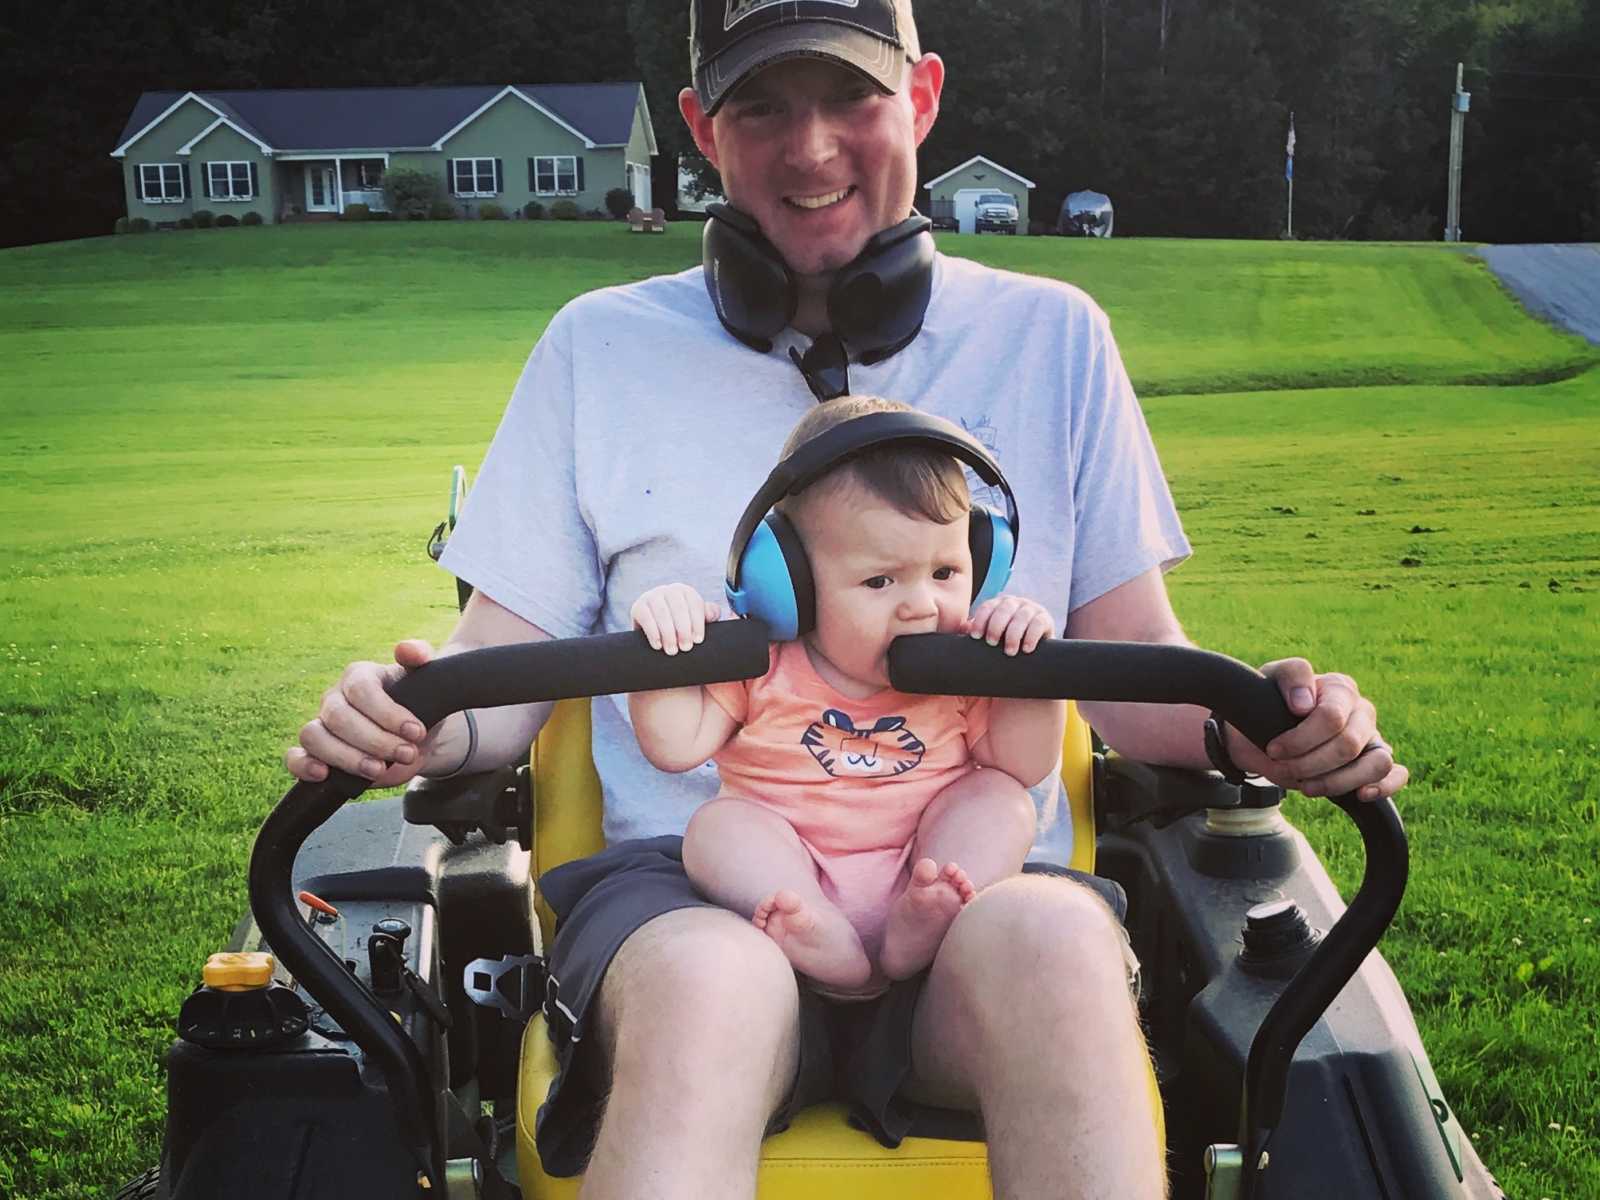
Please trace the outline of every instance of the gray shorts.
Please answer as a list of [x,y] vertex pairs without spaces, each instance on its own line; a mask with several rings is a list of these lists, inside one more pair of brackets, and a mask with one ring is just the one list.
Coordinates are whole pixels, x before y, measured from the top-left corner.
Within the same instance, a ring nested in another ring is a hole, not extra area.
[[[603,1064],[586,1060],[600,1052],[587,1026],[603,974],[623,942],[645,923],[668,912],[687,907],[717,907],[696,894],[683,868],[680,837],[663,837],[616,844],[598,854],[560,866],[542,876],[537,885],[557,917],[555,939],[548,951],[549,975],[544,1010],[559,1069],[536,1119],[536,1142],[545,1171],[554,1177],[581,1173],[592,1150],[603,1105]],[[767,1128],[769,1134],[782,1130],[799,1110],[823,1100],[837,1100],[848,1106],[852,1121],[892,1148],[908,1135],[981,1140],[983,1132],[976,1114],[924,1105],[900,1095],[912,1069],[912,1020],[927,972],[893,984],[884,994],[864,1002],[838,1003],[801,988],[799,1066],[792,1091]],[[1126,915],[1126,896],[1118,883],[1050,864],[1029,863],[1023,871],[1065,877],[1089,887],[1107,903],[1120,922]],[[1130,978],[1137,969],[1129,951]]]

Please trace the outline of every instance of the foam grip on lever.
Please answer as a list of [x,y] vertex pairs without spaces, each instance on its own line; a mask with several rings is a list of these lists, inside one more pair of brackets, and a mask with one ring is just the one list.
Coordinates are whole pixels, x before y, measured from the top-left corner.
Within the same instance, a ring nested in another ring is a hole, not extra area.
[[762,621],[740,620],[708,624],[704,642],[688,652],[670,656],[651,648],[643,634],[637,631],[491,647],[435,660],[397,682],[390,694],[428,726],[457,710],[669,688],[757,677],[768,671],[770,634]]
[[899,637],[891,643],[888,656],[891,685],[905,692],[1041,699],[1057,699],[1198,705],[1217,710],[1259,746],[1295,724],[1275,685],[1252,668],[1224,655],[1185,646],[1056,638],[1044,640],[1030,653],[1011,656],[981,640],[951,634],[924,634]]

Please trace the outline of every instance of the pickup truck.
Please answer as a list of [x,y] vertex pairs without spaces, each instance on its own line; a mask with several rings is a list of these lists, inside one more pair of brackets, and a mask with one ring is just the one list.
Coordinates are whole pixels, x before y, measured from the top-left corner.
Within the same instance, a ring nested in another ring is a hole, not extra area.
[[989,193],[978,196],[975,206],[975,229],[977,233],[996,232],[1016,235],[1019,221],[1019,213],[1014,197],[1005,193]]

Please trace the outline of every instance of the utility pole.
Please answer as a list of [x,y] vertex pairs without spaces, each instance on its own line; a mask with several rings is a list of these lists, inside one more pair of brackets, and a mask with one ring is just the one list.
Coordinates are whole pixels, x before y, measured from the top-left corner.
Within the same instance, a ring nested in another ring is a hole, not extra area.
[[1460,187],[1461,181],[1464,116],[1469,109],[1470,93],[1463,90],[1463,64],[1458,62],[1455,88],[1451,102],[1451,121],[1448,181],[1447,215],[1444,236],[1445,242],[1457,242],[1461,241],[1460,216]]

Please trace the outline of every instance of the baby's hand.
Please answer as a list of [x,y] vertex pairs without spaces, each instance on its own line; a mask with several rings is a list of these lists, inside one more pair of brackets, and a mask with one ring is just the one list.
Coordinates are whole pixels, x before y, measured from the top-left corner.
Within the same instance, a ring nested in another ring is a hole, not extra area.
[[652,648],[674,655],[680,651],[687,651],[704,640],[706,623],[720,619],[719,605],[703,599],[689,584],[674,583],[650,589],[635,601],[630,614],[634,628],[644,633]]
[[1034,601],[1018,596],[1002,595],[981,604],[964,623],[961,629],[975,639],[983,638],[991,645],[1004,644],[1004,653],[1015,656],[1018,652],[1032,652],[1042,640],[1054,636],[1054,622],[1048,611]]

